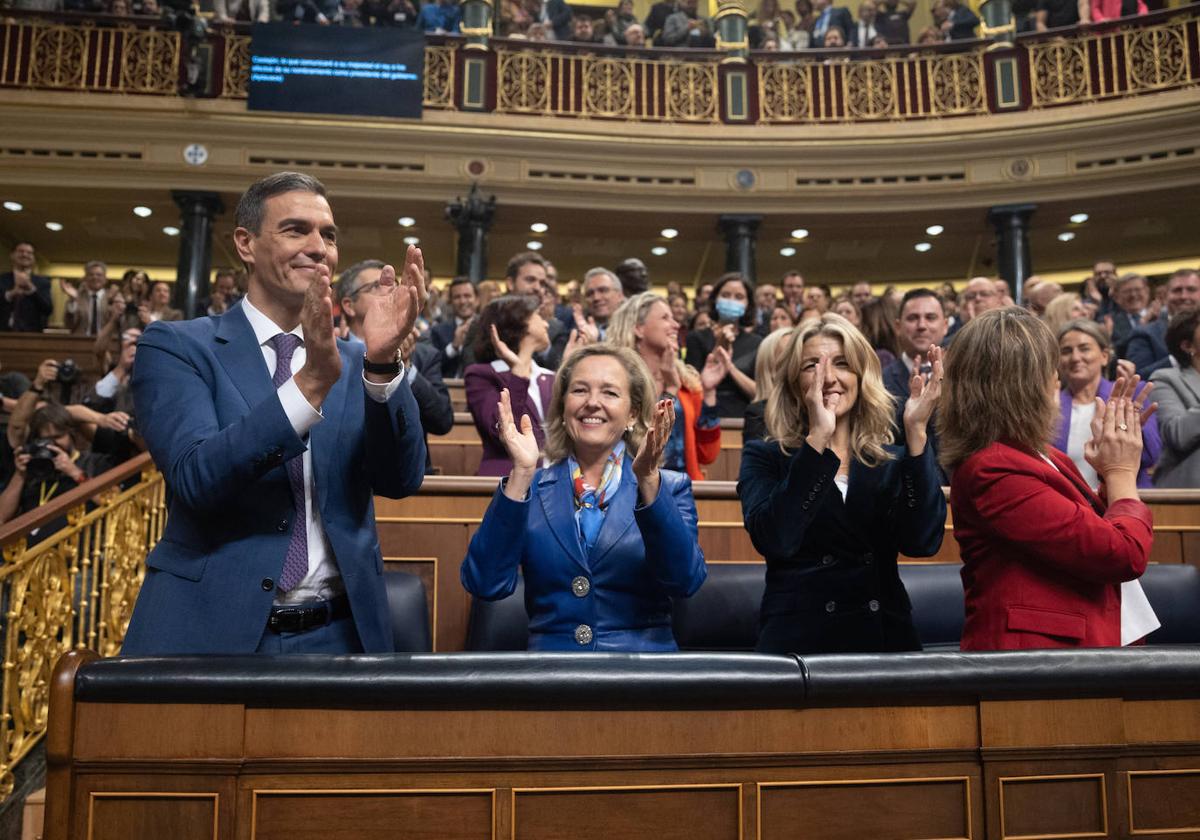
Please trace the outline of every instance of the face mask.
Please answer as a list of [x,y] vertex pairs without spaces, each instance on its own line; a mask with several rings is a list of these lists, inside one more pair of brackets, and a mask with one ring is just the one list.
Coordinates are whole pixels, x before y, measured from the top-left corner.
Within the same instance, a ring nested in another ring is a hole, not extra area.
[[736,321],[740,320],[746,311],[746,307],[745,303],[729,299],[719,298],[716,302],[715,306],[719,319],[725,321]]

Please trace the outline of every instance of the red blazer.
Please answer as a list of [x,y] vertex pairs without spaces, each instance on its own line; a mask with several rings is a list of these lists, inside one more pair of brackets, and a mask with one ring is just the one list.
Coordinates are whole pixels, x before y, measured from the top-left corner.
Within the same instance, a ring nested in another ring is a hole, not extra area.
[[1057,470],[1035,453],[1003,443],[995,443],[966,459],[953,473],[950,499],[955,537],[960,547],[966,611],[961,647],[965,650],[1001,650],[1062,647],[1120,646],[1120,582],[1137,579],[1145,570],[1152,541],[1151,511],[1139,500],[1119,500],[1108,507],[1091,491],[1070,459],[1057,449],[1047,448]]
[[681,387],[678,393],[684,416],[682,420],[685,437],[685,450],[686,472],[692,480],[703,480],[705,475],[701,468],[701,464],[711,464],[719,457],[721,431],[719,426],[712,429],[700,429],[695,426],[700,415],[703,396],[700,392]]

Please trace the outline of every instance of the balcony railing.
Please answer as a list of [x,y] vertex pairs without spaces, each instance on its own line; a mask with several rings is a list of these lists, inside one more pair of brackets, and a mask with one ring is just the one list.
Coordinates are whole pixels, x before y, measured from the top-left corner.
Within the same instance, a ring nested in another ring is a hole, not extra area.
[[[748,61],[732,60],[725,52],[626,48],[491,39],[484,49],[466,49],[464,40],[454,37],[429,37],[425,48],[424,103],[426,109],[488,111],[505,115],[692,124],[800,124],[922,120],[1057,107],[1191,87],[1200,82],[1200,7],[1195,6],[1087,27],[1020,37],[1014,45],[982,41],[880,50],[830,50],[752,54]],[[137,20],[23,13],[0,22],[0,87],[139,95],[176,96],[186,72],[187,56],[181,35],[151,18]],[[242,26],[214,26],[196,52],[207,68],[200,96],[237,100],[247,97],[250,36]]]
[[[0,692],[3,744],[0,753],[0,801],[13,791],[13,768],[37,743],[46,731],[49,690],[53,667],[62,654],[73,649],[91,649],[108,656],[117,654],[145,573],[144,558],[161,536],[166,514],[163,479],[145,454],[0,527],[0,548],[4,557],[0,570],[0,600],[3,604],[3,680]],[[35,543],[30,535],[45,537]],[[48,527],[59,529],[45,536]]]

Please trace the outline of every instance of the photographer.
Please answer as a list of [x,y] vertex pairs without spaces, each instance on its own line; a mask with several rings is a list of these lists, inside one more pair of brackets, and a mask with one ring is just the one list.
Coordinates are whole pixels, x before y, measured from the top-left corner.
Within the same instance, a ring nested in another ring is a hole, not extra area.
[[[70,413],[61,405],[49,403],[36,410],[29,422],[30,442],[16,450],[14,475],[0,496],[0,525],[71,490],[111,467],[111,457],[94,453],[80,453],[75,447],[72,433],[73,423]],[[58,528],[39,529],[48,533]]]

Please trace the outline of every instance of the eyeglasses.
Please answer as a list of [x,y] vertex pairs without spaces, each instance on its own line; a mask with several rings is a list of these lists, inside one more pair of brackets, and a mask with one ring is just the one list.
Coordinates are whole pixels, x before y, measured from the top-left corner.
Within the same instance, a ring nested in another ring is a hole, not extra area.
[[971,301],[981,299],[988,299],[996,297],[997,293],[994,291],[972,291],[964,294],[964,300]]
[[364,284],[353,291],[346,297],[353,299],[362,293],[379,294],[388,294],[394,286],[391,285],[384,287],[379,280]]

